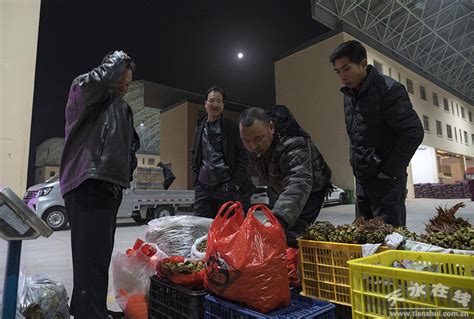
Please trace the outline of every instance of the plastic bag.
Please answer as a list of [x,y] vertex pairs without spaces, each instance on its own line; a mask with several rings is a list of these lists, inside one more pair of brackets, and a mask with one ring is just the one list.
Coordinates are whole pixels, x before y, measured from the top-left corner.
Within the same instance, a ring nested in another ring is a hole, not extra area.
[[425,252],[435,252],[440,253],[457,254],[470,255],[474,255],[474,251],[467,250],[449,249],[429,244],[421,242],[410,240],[406,240],[404,244],[403,246],[402,244],[402,249],[410,251]]
[[207,242],[207,237],[208,239],[207,233],[206,235],[202,237],[197,239],[193,245],[191,249],[191,258],[197,259],[200,260],[205,259],[206,252],[202,252],[198,249],[200,244],[201,245],[203,242]]
[[27,318],[61,319],[70,318],[68,303],[68,297],[67,292],[63,284],[54,281],[48,278],[50,276],[42,275],[25,276],[24,271],[20,275],[19,281],[18,300],[17,308],[20,313]]
[[152,220],[149,222],[145,237],[147,242],[156,243],[159,249],[169,256],[182,256],[186,258],[191,258],[191,249],[195,241],[199,238],[207,234],[213,219],[194,216],[170,216]]
[[[266,313],[276,308],[288,306],[290,302],[290,294],[287,263],[285,232],[276,218],[265,205],[255,205],[249,210],[246,218],[244,220],[242,207],[240,203],[227,202],[223,205],[217,215],[209,231],[206,255],[207,262],[204,282],[206,289],[223,298],[242,303],[247,307],[262,313]],[[255,210],[262,210],[268,221],[264,226],[254,215]]]
[[293,287],[301,287],[301,283],[298,271],[298,249],[296,248],[287,247],[287,258],[288,276],[290,283]]
[[149,290],[150,277],[155,274],[155,267],[159,260],[168,257],[163,252],[156,247],[139,239],[137,239],[133,247],[127,250],[126,254],[118,253],[112,257],[112,273],[114,290],[117,302],[121,309],[125,311],[129,299],[125,296],[134,295],[147,294]]
[[145,294],[127,294],[124,290],[120,290],[121,299],[126,300],[125,308],[124,310],[125,318],[132,319],[148,319],[148,301]]
[[[186,261],[184,257],[180,256],[173,256],[173,257],[162,259],[157,266],[157,275],[162,281],[169,282],[194,290],[203,290],[203,286],[205,273],[205,261]],[[182,264],[181,268],[175,266]],[[173,269],[168,265],[174,265]],[[187,264],[190,268],[186,268]],[[197,269],[199,271],[192,271]]]

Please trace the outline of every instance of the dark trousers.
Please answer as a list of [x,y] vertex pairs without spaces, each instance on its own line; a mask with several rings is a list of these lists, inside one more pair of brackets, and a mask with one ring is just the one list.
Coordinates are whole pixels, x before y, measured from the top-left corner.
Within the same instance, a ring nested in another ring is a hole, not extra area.
[[356,208],[356,217],[364,217],[369,219],[376,218],[382,218],[385,222],[394,226],[402,226],[406,225],[406,209],[405,205],[407,176],[395,179],[378,179],[364,180],[356,179],[356,195],[357,199]]
[[168,190],[172,183],[174,182],[175,178],[169,178],[171,179],[166,179],[163,184],[163,188],[166,190]]
[[208,186],[201,184],[198,182],[195,187],[195,201],[194,206],[196,215],[201,217],[214,218],[222,204],[228,201],[236,201],[240,200],[240,194],[235,190],[223,191],[223,185],[212,186]]
[[77,188],[65,195],[65,205],[71,228],[71,239],[73,270],[73,290],[70,310],[76,319],[100,319],[108,317],[107,308],[108,274],[114,243],[114,238],[116,226],[116,217],[122,198],[122,191],[114,185],[103,181],[90,179],[85,181]]
[[297,238],[303,236],[308,225],[314,222],[317,218],[324,202],[324,200],[328,192],[327,187],[325,189],[311,193],[300,215],[295,223],[290,227],[285,230],[287,245],[294,248],[298,248]]

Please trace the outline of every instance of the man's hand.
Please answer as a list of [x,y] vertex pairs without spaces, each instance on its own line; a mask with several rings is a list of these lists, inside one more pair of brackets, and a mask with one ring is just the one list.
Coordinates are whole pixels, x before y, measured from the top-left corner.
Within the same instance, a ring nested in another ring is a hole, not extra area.
[[222,186],[222,191],[225,192],[236,192],[238,191],[236,185],[231,181],[226,183]]
[[129,55],[125,52],[121,50],[117,50],[119,51],[116,51],[113,53],[123,55],[123,57],[125,60],[129,60],[131,59]]

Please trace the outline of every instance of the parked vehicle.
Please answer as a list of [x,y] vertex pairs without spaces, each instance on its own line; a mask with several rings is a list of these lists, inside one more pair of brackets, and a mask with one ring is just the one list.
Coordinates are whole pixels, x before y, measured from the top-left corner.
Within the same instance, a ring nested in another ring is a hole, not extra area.
[[[155,218],[174,215],[176,211],[193,211],[194,201],[194,191],[190,190],[175,190],[149,189],[137,188],[137,183],[133,182],[130,189],[123,190],[123,199],[118,211],[117,218],[128,218],[132,217],[137,223],[142,223]],[[59,175],[55,175],[43,183],[38,184],[33,186],[28,189],[24,197],[23,201],[54,230],[60,230],[66,227],[68,223],[64,202],[60,191],[59,180]]]
[[[268,207],[273,207],[274,202],[276,199],[276,195],[272,197],[271,191],[267,189],[267,186],[257,186],[255,191],[251,198],[251,205],[255,204],[262,203],[270,206]],[[333,185],[334,189],[331,193],[327,195],[323,205],[325,206],[333,204],[343,204],[345,196],[345,191],[337,186]]]
[[345,195],[345,191],[335,185],[333,185],[333,191],[329,194],[327,195],[325,200],[324,202],[324,206],[335,204],[337,205],[344,204]]

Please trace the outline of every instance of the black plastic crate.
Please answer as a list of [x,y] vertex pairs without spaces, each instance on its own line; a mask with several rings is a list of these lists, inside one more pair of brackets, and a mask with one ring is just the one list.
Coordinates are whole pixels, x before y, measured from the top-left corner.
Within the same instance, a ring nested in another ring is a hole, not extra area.
[[202,319],[204,316],[204,298],[207,293],[204,291],[194,291],[183,287],[160,281],[155,275],[151,279],[149,299],[149,319],[163,318],[172,319]]
[[335,309],[336,318],[339,319],[352,319],[352,307],[336,304],[335,303],[336,308]]

